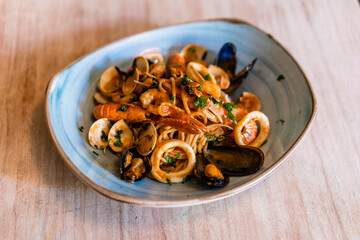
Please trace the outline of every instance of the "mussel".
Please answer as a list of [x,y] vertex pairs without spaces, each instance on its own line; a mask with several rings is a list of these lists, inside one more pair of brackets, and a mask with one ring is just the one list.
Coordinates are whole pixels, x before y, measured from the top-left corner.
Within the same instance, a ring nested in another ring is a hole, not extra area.
[[146,157],[141,156],[136,152],[132,153],[129,149],[125,149],[121,152],[120,161],[120,177],[121,179],[131,183],[139,181],[143,179],[150,173],[151,169],[150,163],[148,158]]
[[225,92],[229,94],[236,90],[244,81],[248,74],[253,68],[255,64],[257,59],[256,58],[250,63],[243,68],[240,72],[235,75],[235,71],[237,63],[236,48],[234,44],[230,43],[225,43],[220,50],[216,59],[215,64],[216,65],[220,67],[227,72],[230,77],[230,83],[231,81],[230,87],[225,90]]
[[224,174],[230,176],[244,176],[252,174],[256,172],[260,169],[264,162],[264,156],[263,152],[259,149],[254,147],[244,146],[213,146],[207,150],[204,154],[209,163],[213,164]]
[[196,156],[197,160],[194,171],[195,176],[204,183],[210,186],[226,186],[229,182],[231,176],[246,176],[254,173],[260,169],[264,162],[264,156],[261,150],[257,148],[245,146],[214,146],[214,145],[209,148],[203,154],[199,153]]
[[230,180],[228,176],[222,174],[220,170],[213,164],[211,164],[203,154],[198,153],[196,156],[197,161],[196,162],[194,170],[194,175],[202,182],[210,186],[222,187],[228,185],[229,181]]

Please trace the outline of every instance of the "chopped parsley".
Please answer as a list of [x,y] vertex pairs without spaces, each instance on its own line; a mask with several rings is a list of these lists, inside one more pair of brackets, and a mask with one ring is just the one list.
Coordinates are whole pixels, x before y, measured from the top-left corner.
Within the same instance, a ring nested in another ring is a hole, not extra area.
[[260,146],[260,147],[264,146],[267,142],[267,140],[265,140]]
[[104,131],[101,131],[102,135],[101,133],[101,140],[102,142],[106,142],[107,138],[107,137]]
[[146,136],[149,140],[150,142],[153,137],[153,135],[146,135]]
[[159,82],[157,81],[155,82],[153,82],[149,88],[150,89],[154,88],[158,88],[159,86]]
[[196,51],[195,48],[189,48],[188,50],[189,54],[192,54]]
[[285,79],[285,76],[282,74],[281,74],[277,77],[277,81],[280,81]]
[[281,119],[278,121],[282,123],[281,124],[282,126],[285,122],[285,120]]
[[206,74],[208,75],[205,75],[204,80],[208,80],[206,81],[210,80],[210,74]]
[[183,179],[182,184],[183,184],[189,181],[190,179],[191,181],[191,177],[192,176],[188,175]]
[[166,156],[166,161],[170,163],[171,164],[173,164],[174,163],[173,158],[174,157]]
[[170,103],[174,102],[175,99],[174,96],[171,96],[170,99]]
[[123,132],[123,130],[119,130],[115,133],[117,134],[113,137],[115,138],[114,146],[118,147],[122,147],[123,145],[123,143],[121,141],[121,135]]
[[189,123],[192,125],[194,125],[194,122],[192,121]]
[[181,80],[181,85],[186,85],[191,81],[189,79],[191,78],[186,77],[182,77]]
[[98,149],[98,145],[94,145],[95,148]]
[[273,39],[273,36],[271,34],[267,34],[267,36],[271,39]]
[[116,110],[116,112],[123,111],[121,112],[126,112],[128,108],[129,107],[125,105],[121,107]]
[[180,153],[176,153],[178,154],[174,157],[177,159],[181,157],[181,154]]
[[200,84],[198,87],[199,90],[202,90],[202,86]]
[[93,151],[92,150],[93,154],[94,154],[98,156],[99,154],[97,152]]
[[207,134],[208,133],[205,133],[205,137],[210,141],[213,141],[215,145],[216,144],[219,144],[221,142],[215,138],[217,137],[216,136],[212,136]]
[[225,162],[222,160],[217,160],[216,163],[219,164],[223,164]]
[[149,151],[152,151],[152,147],[151,148],[150,146]]
[[184,87],[184,89],[187,93],[192,94],[194,92],[194,88],[192,86],[188,86],[188,85]]
[[168,178],[166,178],[167,183],[170,185],[172,185],[172,183],[170,179]]
[[183,65],[177,64],[175,64],[175,67],[181,67]]
[[213,139],[215,137],[213,136],[209,135],[206,133],[205,132],[205,137],[209,140]]
[[212,101],[214,104],[218,104],[219,102],[216,98],[212,97]]
[[80,132],[83,132],[84,128],[83,126],[80,126],[79,129]]
[[196,102],[195,100],[194,105],[201,109],[204,109],[206,107],[207,103],[207,97],[206,95],[202,95],[199,97],[197,97]]
[[237,108],[236,106],[230,103],[223,103],[223,105],[228,111],[229,116],[232,121],[237,125],[237,122],[235,117],[232,112],[232,110]]

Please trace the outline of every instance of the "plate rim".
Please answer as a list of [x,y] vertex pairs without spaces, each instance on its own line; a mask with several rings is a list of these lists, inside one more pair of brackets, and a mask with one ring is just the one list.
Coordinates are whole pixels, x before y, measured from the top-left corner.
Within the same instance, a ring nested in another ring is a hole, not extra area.
[[226,191],[203,197],[180,200],[166,200],[162,201],[152,200],[134,197],[129,196],[109,190],[95,183],[79,170],[66,154],[62,148],[55,134],[53,126],[51,122],[49,105],[50,101],[50,90],[59,75],[67,69],[87,56],[113,43],[144,33],[154,30],[175,26],[194,23],[219,21],[229,23],[246,25],[255,29],[265,34],[269,34],[259,28],[243,20],[232,18],[213,18],[215,19],[210,19],[191,21],[154,28],[125,37],[116,40],[94,50],[89,53],[84,55],[71,63],[67,66],[55,74],[49,81],[45,90],[45,97],[44,102],[46,121],[48,130],[55,145],[62,158],[73,173],[83,182],[101,194],[115,200],[126,203],[152,207],[180,207],[197,205],[212,202],[232,196],[246,190],[267,178],[269,176],[277,170],[280,166],[284,164],[295,151],[303,140],[306,135],[313,124],[317,114],[317,103],[311,83],[298,63],[286,48],[275,39],[271,38],[294,62],[302,74],[309,89],[312,102],[312,111],[308,122],[297,139],[292,145],[279,159],[260,174],[249,179],[240,185]]

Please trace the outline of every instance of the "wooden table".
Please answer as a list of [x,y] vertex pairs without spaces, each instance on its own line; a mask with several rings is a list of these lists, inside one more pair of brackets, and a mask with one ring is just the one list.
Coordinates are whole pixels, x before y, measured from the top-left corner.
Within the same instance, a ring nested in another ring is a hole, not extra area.
[[[40,0],[26,1],[12,1],[0,0],[0,7],[0,169],[0,239],[116,239],[120,238],[139,239],[255,239],[360,239],[360,233],[360,19],[359,1],[324,0],[290,1],[273,0],[221,1],[209,0],[167,1],[163,0],[141,1],[136,0],[116,1],[75,1],[71,0],[53,1]],[[48,80],[58,71],[79,57],[115,40],[146,30],[177,23],[202,19],[223,17],[240,18],[253,24],[270,33],[285,46],[298,61],[311,81],[318,103],[318,115],[311,131],[292,157],[275,173],[261,183],[246,191],[226,199],[194,207],[159,209],[124,204],[106,198],[85,185],[72,174],[55,149],[46,126],[43,105],[44,93]]]

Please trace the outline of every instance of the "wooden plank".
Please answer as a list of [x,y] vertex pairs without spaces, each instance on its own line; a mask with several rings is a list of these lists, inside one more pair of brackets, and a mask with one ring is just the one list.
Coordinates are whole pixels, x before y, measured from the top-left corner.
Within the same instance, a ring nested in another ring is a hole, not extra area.
[[[360,237],[360,160],[360,113],[357,108],[360,98],[360,22],[355,20],[360,18],[359,2],[355,1],[282,1],[278,0],[262,1],[211,0],[205,1],[168,1],[162,0],[144,1],[69,1],[4,1],[0,3],[0,129],[0,205],[0,239],[18,238],[23,239],[43,238],[50,239],[115,239],[119,238],[142,239],[221,239],[279,239],[355,239]],[[241,18],[269,32],[284,45],[299,62],[312,83],[319,106],[317,119],[310,133],[289,161],[265,181],[242,193],[224,200],[193,207],[166,209],[148,208],[119,203],[100,195],[77,179],[64,164],[52,143],[46,128],[43,107],[44,91],[48,81],[55,73],[79,57],[109,42],[149,29],[193,20],[222,17]]]

